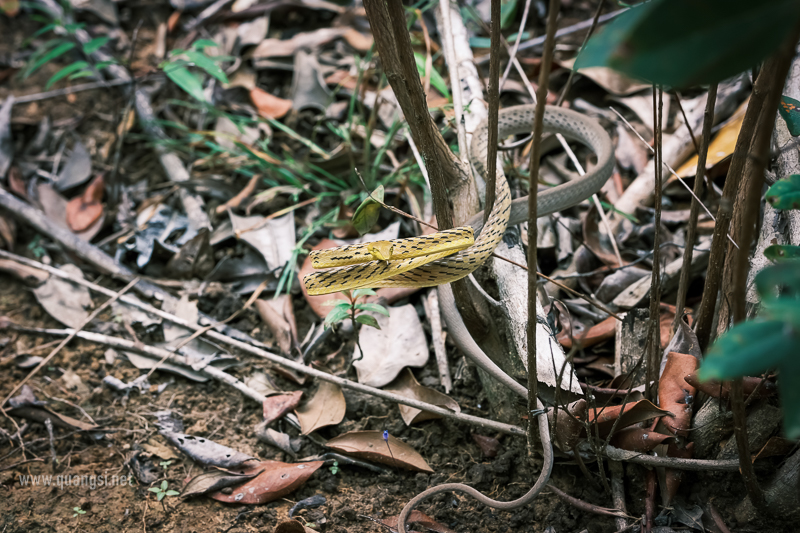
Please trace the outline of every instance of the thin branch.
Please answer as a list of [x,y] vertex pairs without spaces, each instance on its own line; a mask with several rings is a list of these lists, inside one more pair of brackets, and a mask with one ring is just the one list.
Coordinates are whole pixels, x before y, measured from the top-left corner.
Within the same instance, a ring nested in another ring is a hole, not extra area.
[[499,103],[499,88],[501,40],[500,28],[501,24],[501,0],[491,0],[490,56],[491,54],[488,95],[488,138],[486,172],[486,185],[484,219],[484,224],[488,221],[495,198],[497,165],[498,123]]

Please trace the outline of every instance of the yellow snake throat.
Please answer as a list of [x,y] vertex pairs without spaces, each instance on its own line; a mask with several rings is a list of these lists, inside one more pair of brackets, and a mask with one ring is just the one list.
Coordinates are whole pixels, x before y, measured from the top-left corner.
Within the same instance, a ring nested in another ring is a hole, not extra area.
[[[374,261],[308,274],[303,281],[310,296],[361,288],[404,287],[428,287],[452,282],[467,276],[489,258],[501,239],[508,225],[512,206],[510,192],[502,167],[498,165],[496,179],[496,199],[488,220],[471,247],[458,251],[451,249],[443,251],[431,243],[433,254],[387,261]],[[574,111],[547,106],[544,118],[544,131],[562,134],[569,138],[578,140],[591,147],[597,155],[598,162],[594,169],[581,178],[539,193],[539,216],[544,216],[579,203],[600,189],[613,171],[614,159],[610,138],[603,128],[594,121]],[[531,132],[536,106],[528,105],[508,108],[500,112],[498,137],[502,139],[510,135]],[[471,162],[484,177],[488,138],[487,123],[483,121],[476,131],[471,146]],[[338,257],[344,261],[373,259],[366,245],[354,245],[319,251],[321,257]],[[405,239],[391,241],[403,248]],[[464,228],[445,231],[460,233]],[[469,225],[480,227],[472,219]]]

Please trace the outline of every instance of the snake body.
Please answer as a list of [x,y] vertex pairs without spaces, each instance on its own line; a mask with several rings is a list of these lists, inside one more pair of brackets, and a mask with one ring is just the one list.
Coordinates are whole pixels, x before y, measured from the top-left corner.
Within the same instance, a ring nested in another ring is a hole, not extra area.
[[[448,230],[430,236],[390,241],[395,248],[410,249],[413,245],[428,254],[418,255],[392,253],[390,259],[378,260],[367,244],[335,248],[316,252],[311,260],[320,265],[351,265],[306,275],[304,282],[309,294],[325,294],[349,289],[391,287],[426,287],[446,284],[469,275],[491,256],[509,224],[519,223],[527,219],[527,198],[522,198],[512,202],[509,187],[502,168],[498,165],[496,177],[496,199],[485,226],[481,215],[474,216],[466,226],[478,235],[471,246],[460,250],[448,243],[447,232],[463,235],[465,227]],[[538,193],[538,215],[544,216],[575,205],[586,199],[599,190],[611,174],[614,162],[611,140],[606,132],[596,121],[569,109],[547,106],[544,115],[544,131],[560,134],[588,145],[597,155],[598,162],[594,169],[580,178]],[[499,112],[499,138],[531,132],[536,106],[525,105],[507,108]],[[484,119],[473,137],[471,148],[471,162],[480,173],[484,175],[488,148],[488,126]],[[328,262],[332,257],[340,257],[353,262],[364,260],[369,262],[357,264]]]

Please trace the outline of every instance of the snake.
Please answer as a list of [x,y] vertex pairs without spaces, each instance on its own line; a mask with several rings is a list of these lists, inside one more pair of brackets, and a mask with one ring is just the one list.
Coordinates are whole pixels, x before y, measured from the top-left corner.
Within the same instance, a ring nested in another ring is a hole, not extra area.
[[[465,226],[422,237],[353,245],[318,251],[312,257],[312,264],[332,266],[330,270],[308,274],[303,280],[310,295],[367,287],[421,287],[438,286],[440,308],[451,338],[462,352],[484,370],[526,400],[529,390],[504,372],[485,354],[472,337],[457,309],[450,283],[469,275],[491,256],[508,226],[528,221],[528,197],[512,200],[508,184],[502,168],[499,164],[496,171],[496,198],[485,224],[483,212],[474,215]],[[579,178],[540,192],[537,196],[537,215],[545,216],[578,204],[598,191],[612,174],[615,161],[611,139],[603,127],[596,121],[572,110],[545,105],[542,131],[559,134],[587,145],[597,155],[597,164],[587,173]],[[547,417],[537,416],[540,439],[544,448],[542,469],[536,482],[526,494],[515,500],[505,502],[494,500],[465,484],[449,483],[430,488],[408,501],[398,518],[398,530],[405,533],[408,518],[417,505],[426,499],[443,492],[461,492],[492,508],[504,510],[514,509],[530,503],[548,483],[553,464],[553,453]],[[498,138],[531,132],[533,128],[536,105],[507,107],[499,112]],[[488,148],[488,119],[483,119],[472,137],[470,160],[475,169],[485,177]],[[541,401],[537,398],[537,409],[544,409]]]

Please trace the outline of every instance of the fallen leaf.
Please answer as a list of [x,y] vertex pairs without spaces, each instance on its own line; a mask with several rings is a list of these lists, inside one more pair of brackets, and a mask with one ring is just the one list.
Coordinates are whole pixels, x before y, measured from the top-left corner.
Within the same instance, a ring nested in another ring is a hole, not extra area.
[[368,52],[372,47],[374,40],[371,35],[365,35],[352,28],[347,28],[343,35],[343,37],[348,44],[356,50],[360,52]]
[[344,35],[348,32],[348,28],[321,28],[314,31],[297,33],[292,38],[285,40],[274,38],[269,38],[262,41],[251,53],[254,59],[258,59],[274,57],[282,57],[294,55],[298,50],[305,49],[315,49],[331,41],[336,38]]
[[158,441],[152,438],[147,442],[139,445],[145,452],[165,460],[177,460],[179,457],[174,450]]
[[420,367],[425,365],[429,357],[428,343],[415,307],[411,303],[403,306],[390,308],[390,317],[380,314],[375,317],[381,329],[362,327],[359,333],[359,343],[364,352],[362,358],[357,345],[354,356],[356,360],[353,364],[357,371],[359,383],[375,387],[382,387],[394,380],[406,366]]
[[282,354],[287,355],[291,353],[295,337],[293,334],[293,329],[289,319],[294,317],[286,317],[284,313],[287,305],[291,308],[291,299],[290,295],[283,295],[277,298],[259,299],[255,302],[259,315],[275,338],[278,346]]
[[[39,183],[36,187],[38,202],[47,216],[56,223],[68,229],[72,230],[67,220],[68,201],[56,191],[53,187],[46,183]],[[85,231],[75,232],[78,237],[88,242],[101,230],[105,219],[105,215],[101,208],[101,216],[91,225]]]
[[[674,322],[676,310],[675,306],[662,302],[661,301],[660,306],[659,320],[660,322],[660,346],[662,350],[667,347],[672,339],[672,326]],[[693,320],[691,314],[684,315],[684,320],[688,321],[688,326],[691,326]],[[690,313],[693,311],[689,308],[684,308],[685,313]]]
[[[607,91],[612,94],[622,96],[629,95],[645,89],[651,88],[652,86],[630,78],[610,68],[604,67],[590,67],[580,69],[576,72],[588,78]],[[575,62],[574,58],[569,60],[564,60],[560,62],[563,67],[571,69]]]
[[332,98],[322,77],[320,64],[314,54],[301,50],[295,54],[292,87],[290,93],[293,108],[299,111],[310,108],[323,112]]
[[288,393],[275,395],[267,397],[263,403],[263,415],[265,424],[269,424],[274,421],[281,418],[287,413],[295,409],[300,401],[303,393],[301,390]]
[[629,427],[615,433],[611,440],[611,444],[615,447],[636,452],[645,453],[652,451],[658,445],[674,441],[675,437],[655,432],[639,427]]
[[266,427],[266,423],[262,422],[255,426],[254,431],[255,435],[259,440],[288,454],[293,458],[296,458],[296,454],[300,449],[302,442],[300,438],[293,439],[287,434]]
[[16,238],[16,225],[15,221],[4,213],[0,213],[0,248],[13,251]]
[[[415,510],[410,513],[407,520],[406,525],[415,524],[426,528],[431,531],[439,533],[456,533],[455,531],[437,522],[420,511]],[[398,526],[399,515],[395,515],[379,521],[393,530],[396,531]]]
[[317,533],[316,531],[303,525],[303,524],[295,520],[293,520],[280,522],[275,528],[274,533]]
[[615,422],[617,418],[621,418],[616,428],[618,430],[643,421],[669,414],[669,412],[656,406],[648,400],[641,400],[635,403],[627,403],[624,407],[624,411],[622,405],[602,408],[597,408],[589,411],[589,422],[598,425],[601,437],[607,436]]
[[[663,495],[664,503],[667,507],[671,504],[685,475],[685,471],[680,469],[666,468],[664,472],[665,480],[665,494]],[[685,447],[681,447],[678,443],[673,442],[668,445],[667,450],[667,456],[670,457],[688,459],[692,458],[693,454],[694,442],[689,442]],[[699,525],[702,529],[702,524]]]
[[228,469],[236,467],[246,462],[255,460],[255,458],[243,453],[205,438],[192,436],[163,429],[159,432],[180,450],[194,460],[204,464]]
[[410,470],[430,473],[434,472],[423,458],[412,447],[389,434],[388,442],[383,440],[382,431],[372,430],[370,431],[352,431],[329,440],[326,446],[339,452],[372,461]]
[[580,399],[570,403],[567,407],[568,413],[559,412],[557,417],[556,410],[548,410],[547,415],[551,425],[555,422],[555,429],[553,442],[563,451],[572,451],[585,434],[585,429],[581,421],[586,419],[588,405],[585,399]]
[[318,469],[323,465],[325,461],[317,461],[293,464],[274,461],[263,461],[258,463],[254,463],[239,472],[243,474],[250,474],[255,472],[262,471],[259,475],[240,486],[236,487],[230,495],[219,492],[212,494],[212,498],[218,501],[229,503],[252,504],[261,504],[273,501],[289,494],[298,488]]
[[492,458],[496,457],[502,448],[502,447],[498,439],[473,433],[472,432],[471,436],[481,450],[484,456],[488,458]]
[[573,335],[569,334],[565,328],[557,335],[558,342],[567,349],[572,349],[574,340],[579,347],[586,348],[598,344],[615,336],[617,318],[610,317],[593,326],[581,334],[575,334],[573,339]]
[[[87,288],[51,275],[41,286],[32,289],[36,299],[48,314],[63,324],[73,328],[79,327],[89,315],[88,309],[93,306],[90,294]],[[76,265],[69,263],[60,267],[71,275],[83,278],[83,273]]]
[[292,252],[296,243],[294,215],[290,213],[281,217],[270,219],[261,216],[241,217],[230,212],[229,216],[236,236],[251,246],[262,255],[271,271],[281,268],[292,258]]
[[795,445],[793,441],[777,436],[772,436],[756,455],[752,457],[752,461],[769,457],[780,456],[782,457],[788,455],[793,449]]
[[220,470],[214,470],[199,474],[190,480],[185,486],[181,494],[181,498],[187,498],[212,492],[218,491],[226,487],[237,485],[245,481],[252,479],[262,472],[257,470],[253,472],[244,474],[237,473]]
[[[716,380],[700,381],[697,376],[697,372],[694,372],[684,377],[685,381],[697,390],[715,398],[728,399],[730,392],[730,381],[720,382]],[[752,392],[756,392],[758,398],[765,398],[774,395],[777,391],[777,384],[769,380],[757,377],[743,377],[743,392],[746,399]]]
[[661,408],[671,412],[673,416],[664,416],[661,421],[670,432],[682,436],[688,436],[688,430],[691,425],[694,398],[696,394],[696,389],[685,381],[684,377],[697,369],[700,361],[692,355],[670,352],[667,356],[667,361],[658,383],[658,394],[659,404]]
[[92,165],[91,158],[85,146],[81,141],[76,139],[73,149],[71,153],[54,183],[55,189],[61,192],[85,183],[91,177]]
[[194,237],[184,244],[174,256],[167,262],[167,271],[174,279],[188,279],[194,276],[203,279],[212,271],[215,265],[214,255],[214,251],[209,242],[209,232],[207,228],[202,228]]
[[591,250],[597,258],[601,260],[607,267],[616,268],[621,266],[613,250],[608,249],[601,245],[599,221],[600,217],[594,204],[593,203],[583,219],[583,233],[585,246]]
[[[433,389],[421,385],[415,378],[410,369],[406,367],[394,381],[387,385],[384,389],[408,398],[414,399],[454,411],[460,413],[460,407],[456,401],[450,397]],[[401,416],[407,425],[426,420],[441,418],[441,415],[400,404],[398,404]]]
[[250,97],[258,112],[263,117],[271,119],[279,119],[286,115],[292,107],[292,101],[277,97],[257,87],[250,90]]
[[309,400],[295,410],[297,416],[300,422],[302,434],[306,435],[322,427],[338,424],[343,420],[346,408],[346,402],[340,386],[326,381],[320,381],[318,389]]

